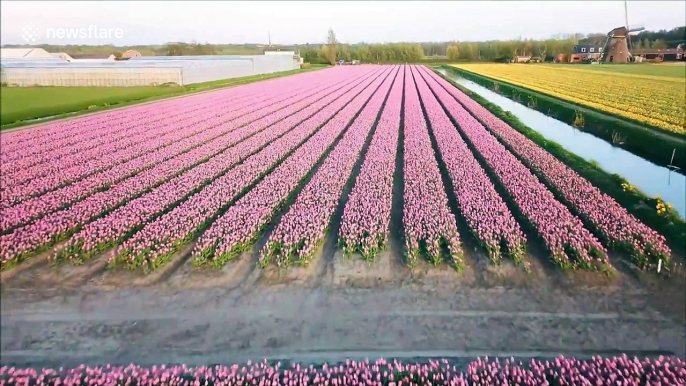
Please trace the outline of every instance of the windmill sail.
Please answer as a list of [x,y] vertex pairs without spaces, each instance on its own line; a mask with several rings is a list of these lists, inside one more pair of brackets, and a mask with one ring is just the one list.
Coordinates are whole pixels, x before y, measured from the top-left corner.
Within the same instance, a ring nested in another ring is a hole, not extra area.
[[637,32],[645,30],[645,26],[642,24],[636,24],[638,25],[633,25],[629,26],[629,30],[628,31],[629,33],[633,32]]

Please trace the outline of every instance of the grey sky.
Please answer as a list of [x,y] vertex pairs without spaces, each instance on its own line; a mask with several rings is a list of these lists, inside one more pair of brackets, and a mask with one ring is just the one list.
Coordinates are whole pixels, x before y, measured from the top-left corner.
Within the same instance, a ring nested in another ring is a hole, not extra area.
[[[333,28],[339,40],[345,43],[361,42],[478,40],[524,38],[545,38],[554,34],[580,32],[605,32],[624,23],[624,1],[433,2],[388,1],[384,2],[262,2],[177,1],[25,2],[2,0],[1,5],[1,44],[24,44],[23,29],[32,24],[38,36],[33,43],[66,44],[158,44],[170,41],[193,41],[215,43],[266,43],[270,31],[273,43],[282,44],[323,42],[328,26]],[[642,24],[648,29],[668,29],[686,24],[686,1],[633,1],[628,4],[630,24]],[[92,25],[100,28],[121,29],[124,36],[101,38],[91,33],[85,37],[57,38],[53,32],[57,29],[86,29]],[[52,36],[48,37],[47,29],[52,29]]]

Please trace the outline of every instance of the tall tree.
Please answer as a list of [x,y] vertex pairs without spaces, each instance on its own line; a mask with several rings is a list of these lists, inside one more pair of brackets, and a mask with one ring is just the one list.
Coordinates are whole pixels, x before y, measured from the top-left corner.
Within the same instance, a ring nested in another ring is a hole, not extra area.
[[460,55],[460,51],[458,45],[456,44],[452,44],[450,45],[449,45],[446,52],[447,52],[447,58],[452,61],[459,59]]
[[667,46],[664,40],[662,39],[658,39],[653,42],[653,48],[658,49],[662,49],[667,48]]
[[335,64],[337,60],[337,46],[338,42],[337,42],[335,34],[332,28],[329,28],[328,32],[326,48],[325,55],[331,65]]

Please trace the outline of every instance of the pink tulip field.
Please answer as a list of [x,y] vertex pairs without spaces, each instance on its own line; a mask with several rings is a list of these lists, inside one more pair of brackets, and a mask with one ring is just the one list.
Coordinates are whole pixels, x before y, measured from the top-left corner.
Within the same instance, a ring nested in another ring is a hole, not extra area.
[[4,366],[0,367],[0,385],[75,385],[258,385],[289,386],[312,385],[398,385],[524,385],[528,386],[557,385],[657,385],[667,386],[686,384],[686,363],[678,358],[661,356],[654,359],[640,359],[624,355],[609,358],[595,357],[588,360],[560,357],[548,360],[536,359],[527,360],[488,358],[479,358],[467,363],[455,363],[445,359],[411,362],[381,359],[348,360],[340,363],[326,363],[314,365],[262,361],[257,363],[249,361],[245,364],[203,366],[165,365],[146,367],[131,364],[126,366],[111,365],[53,369],[49,368],[37,369]]
[[[393,173],[394,175],[400,122],[404,82],[396,81],[393,85],[381,115],[373,138],[371,142],[365,159],[342,216],[340,236],[340,243],[343,249],[349,254],[357,252],[366,259],[373,260],[379,252],[387,245],[390,235],[389,231],[392,203]],[[401,69],[397,77],[404,77],[404,69]]]
[[486,124],[493,134],[497,137],[516,155],[533,170],[539,174],[563,199],[566,204],[589,224],[589,229],[595,230],[602,239],[611,246],[624,250],[630,253],[635,263],[640,267],[657,266],[659,260],[667,261],[671,253],[670,249],[666,244],[665,238],[639,221],[610,197],[602,192],[554,157],[489,112],[482,106],[470,99],[432,72],[425,72],[436,82],[440,84],[474,116]]
[[[374,261],[398,236],[404,262],[413,267],[419,260],[461,268],[469,263],[473,243],[494,265],[506,260],[528,267],[533,259],[548,259],[562,269],[610,270],[609,250],[617,251],[642,270],[669,262],[672,253],[665,239],[580,175],[425,66],[336,66],[336,67],[71,119],[0,135],[0,259],[3,272],[29,259],[45,258],[53,263],[83,264],[90,260],[106,261],[109,268],[123,267],[148,273],[180,258],[199,266],[223,267],[253,250],[258,266],[306,266],[318,257],[328,239],[347,256]],[[94,377],[130,376],[132,369],[82,369],[75,373],[33,373],[1,368],[0,383],[42,376],[42,383],[52,384],[59,379],[91,371]],[[440,363],[411,371],[466,381],[493,371],[492,382],[514,376],[502,365],[482,362],[463,375],[444,373]],[[551,368],[541,363],[520,371],[522,379],[543,379]],[[589,364],[575,364],[577,377],[606,376]],[[162,377],[178,377],[196,370],[151,372],[143,383]],[[363,376],[389,380],[377,364],[368,364]],[[649,365],[629,361],[626,366],[645,372]],[[217,380],[230,377],[207,370]]]
[[446,248],[454,264],[459,267],[462,263],[462,250],[454,216],[448,207],[448,198],[443,188],[438,164],[432,149],[428,129],[415,83],[422,82],[417,71],[405,71],[404,141],[403,176],[404,189],[403,224],[405,231],[405,250],[408,260],[412,265],[419,257],[420,253],[424,252],[433,263],[441,262],[442,249]]

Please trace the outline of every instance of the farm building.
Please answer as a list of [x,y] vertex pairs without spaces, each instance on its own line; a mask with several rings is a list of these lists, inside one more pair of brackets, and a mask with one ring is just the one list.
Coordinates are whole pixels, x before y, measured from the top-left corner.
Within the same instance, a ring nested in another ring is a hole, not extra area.
[[632,54],[636,57],[642,57],[644,61],[662,62],[663,61],[675,61],[682,60],[683,55],[683,51],[677,48],[667,48],[663,49],[649,48],[643,48],[639,49],[632,50]]
[[588,61],[595,61],[599,60],[602,54],[603,50],[603,46],[590,45],[586,45],[582,44],[580,45],[575,45],[570,56],[569,63],[576,63]]

